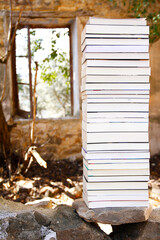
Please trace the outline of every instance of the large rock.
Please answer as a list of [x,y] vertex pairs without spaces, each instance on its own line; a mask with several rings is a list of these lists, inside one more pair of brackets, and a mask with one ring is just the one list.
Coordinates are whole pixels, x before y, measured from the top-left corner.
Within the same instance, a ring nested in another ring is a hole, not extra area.
[[152,210],[152,209],[151,205],[149,208],[145,207],[140,207],[120,208],[106,208],[90,209],[88,208],[82,199],[78,199],[74,201],[73,206],[76,210],[80,217],[81,217],[87,221],[90,222],[97,222],[105,224],[117,225],[129,223],[134,223],[146,221],[149,217],[150,214]]
[[50,213],[51,224],[50,227],[55,233],[56,231],[57,239],[58,240],[108,240],[112,240],[105,233],[100,230],[100,229],[96,224],[92,223],[87,223],[79,217],[77,213],[75,212],[73,208],[65,205],[59,205],[58,207],[54,209],[52,213]]
[[153,209],[153,210],[148,220],[149,221],[139,223],[122,225],[118,226],[113,226],[113,232],[111,235],[112,239],[115,240],[160,240],[160,207]]
[[0,240],[38,240],[42,239],[47,240],[93,240],[111,240],[96,224],[92,223],[87,223],[79,217],[73,208],[65,205],[60,205],[53,209],[41,208],[37,207],[37,208],[26,206],[20,203],[17,203],[0,198]]

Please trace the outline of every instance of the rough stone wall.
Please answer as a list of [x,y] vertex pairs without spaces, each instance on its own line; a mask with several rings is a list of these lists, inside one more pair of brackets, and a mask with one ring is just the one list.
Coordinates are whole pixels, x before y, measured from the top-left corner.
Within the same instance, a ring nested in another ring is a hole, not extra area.
[[[81,121],[78,119],[59,119],[57,120],[40,120],[36,121],[35,130],[35,145],[37,146],[37,150],[40,154],[45,160],[50,160],[71,159],[73,160],[81,157]],[[14,149],[17,154],[24,157],[24,155],[28,149],[30,145],[30,131],[31,121],[16,121],[16,126],[12,129],[11,134],[11,140]]]
[[160,40],[158,40],[158,41],[151,45],[150,48],[150,62],[151,68],[150,87],[151,85],[150,94],[150,124],[149,128],[150,132],[150,145],[151,153],[152,155],[156,153],[160,152]]

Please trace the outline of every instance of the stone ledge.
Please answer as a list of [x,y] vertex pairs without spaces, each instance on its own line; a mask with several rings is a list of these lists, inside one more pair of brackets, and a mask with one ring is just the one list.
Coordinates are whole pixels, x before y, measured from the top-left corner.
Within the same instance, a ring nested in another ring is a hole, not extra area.
[[143,222],[147,220],[151,214],[152,208],[150,205],[149,208],[144,207],[116,208],[110,208],[88,209],[88,208],[83,200],[84,199],[78,199],[74,201],[73,206],[81,218],[82,218],[88,222],[97,222],[105,224],[118,225],[130,223],[134,223]]

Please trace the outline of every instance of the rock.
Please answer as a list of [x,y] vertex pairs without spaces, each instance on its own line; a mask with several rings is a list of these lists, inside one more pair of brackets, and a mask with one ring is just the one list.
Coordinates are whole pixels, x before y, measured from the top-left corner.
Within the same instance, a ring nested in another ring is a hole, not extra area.
[[6,200],[1,197],[0,198],[0,219],[6,219],[4,218],[14,217],[19,213],[26,212],[30,210],[30,208],[29,207],[24,205],[25,204],[17,203],[12,201]]
[[78,215],[73,208],[65,205],[58,205],[55,209],[43,208],[36,208],[17,203],[0,198],[0,240],[38,240],[42,239],[47,240],[93,240],[112,240],[94,223],[88,223],[81,219]]
[[49,226],[51,222],[49,218],[45,215],[37,211],[35,211],[34,214],[34,216],[36,220],[38,223],[39,224],[45,226]]
[[6,230],[8,235],[8,240],[40,240],[41,238],[41,233],[40,231],[41,227],[37,222],[34,217],[33,214],[28,212],[29,213],[23,213],[19,214],[15,217],[8,220],[9,224]]
[[149,217],[150,214],[152,210],[152,209],[151,205],[149,208],[144,207],[140,207],[120,208],[108,208],[90,209],[88,208],[82,199],[78,199],[74,201],[73,206],[76,210],[80,217],[81,217],[87,221],[90,222],[97,222],[105,224],[117,225],[129,223],[133,223],[146,221]]
[[152,212],[148,220],[149,221],[137,223],[131,224],[126,224],[119,226],[113,226],[113,233],[110,234],[111,238],[114,240],[160,240],[160,208],[154,208]]
[[50,215],[51,223],[50,227],[55,233],[56,231],[57,239],[58,240],[96,240],[111,240],[105,233],[100,230],[100,229],[96,224],[92,223],[87,223],[79,217],[77,213],[75,212],[73,208],[65,205],[59,205],[54,209]]

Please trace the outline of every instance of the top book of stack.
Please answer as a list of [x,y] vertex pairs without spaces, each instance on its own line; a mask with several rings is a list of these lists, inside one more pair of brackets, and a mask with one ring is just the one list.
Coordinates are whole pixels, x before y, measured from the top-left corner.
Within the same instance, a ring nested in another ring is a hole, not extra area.
[[90,59],[126,59],[149,60],[149,55],[148,51],[149,49],[149,26],[146,25],[146,19],[142,18],[132,19],[109,19],[97,18],[91,17],[87,23],[82,33],[82,38],[81,40],[83,56],[82,57],[82,64],[85,60]]

